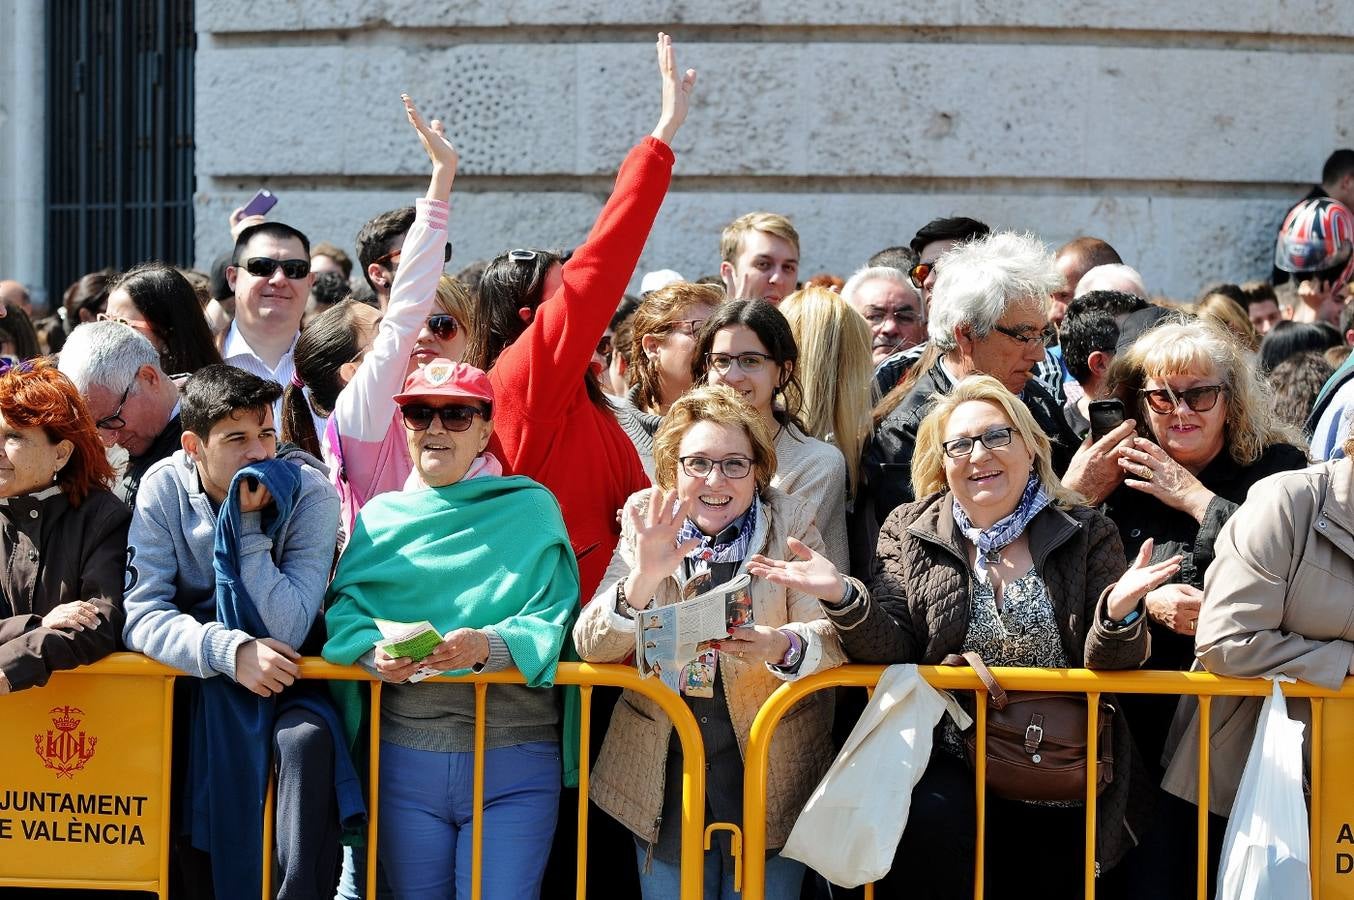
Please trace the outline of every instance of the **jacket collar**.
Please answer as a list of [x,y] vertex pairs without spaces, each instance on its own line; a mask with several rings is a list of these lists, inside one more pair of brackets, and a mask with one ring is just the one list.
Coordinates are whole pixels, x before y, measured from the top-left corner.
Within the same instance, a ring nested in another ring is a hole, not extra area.
[[[1354,536],[1354,520],[1350,511],[1354,502],[1354,460],[1348,457],[1343,457],[1338,460],[1326,464],[1329,472],[1329,486],[1322,500],[1318,516],[1337,526],[1348,536]],[[1354,540],[1345,540],[1346,551],[1354,555]]]
[[[935,495],[933,503],[908,527],[908,532],[921,539],[942,546],[967,565],[968,552],[953,516],[954,499],[951,492],[945,491]],[[1027,529],[1030,553],[1036,568],[1041,570],[1050,553],[1072,538],[1080,528],[1077,521],[1064,510],[1051,503],[1032,519]]]

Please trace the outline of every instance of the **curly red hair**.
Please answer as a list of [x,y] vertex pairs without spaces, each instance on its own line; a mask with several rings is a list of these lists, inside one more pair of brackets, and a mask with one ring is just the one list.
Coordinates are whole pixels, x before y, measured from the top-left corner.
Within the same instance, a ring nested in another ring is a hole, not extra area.
[[0,414],[9,425],[18,428],[41,427],[52,442],[70,441],[74,447],[69,460],[59,473],[57,480],[72,506],[78,506],[94,488],[111,486],[115,476],[84,400],[72,383],[49,361],[41,359],[0,369]]

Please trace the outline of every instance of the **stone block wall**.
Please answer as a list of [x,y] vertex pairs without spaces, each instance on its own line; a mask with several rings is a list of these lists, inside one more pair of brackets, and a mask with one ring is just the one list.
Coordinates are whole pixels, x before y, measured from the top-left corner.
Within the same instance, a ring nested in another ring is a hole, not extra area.
[[762,208],[790,214],[802,234],[804,275],[825,269],[846,276],[876,250],[906,240],[930,217],[960,214],[1039,234],[1052,245],[1084,232],[1108,238],[1159,293],[1190,298],[1208,281],[1253,278],[1267,273],[1273,230],[1286,205],[1306,191],[1332,148],[1354,144],[1354,4],[1329,0],[1293,3],[1212,0],[1129,9],[1099,0],[1034,0],[1018,5],[989,0],[791,3],[786,0],[580,2],[433,0],[303,0],[283,5],[248,0],[198,3],[197,132],[199,264],[224,249],[226,214],[262,185],[280,195],[274,216],[348,248],[366,218],[423,193],[427,160],[403,119],[398,93],[408,89],[427,114],[443,117],[462,154],[451,227],[459,264],[515,246],[569,246],[584,238],[627,148],[653,127],[659,104],[651,38],[661,26],[677,39],[679,64],[698,68],[697,102],[678,140],[676,177],[639,269],[674,268],[691,278],[717,271],[719,228],[741,212]]

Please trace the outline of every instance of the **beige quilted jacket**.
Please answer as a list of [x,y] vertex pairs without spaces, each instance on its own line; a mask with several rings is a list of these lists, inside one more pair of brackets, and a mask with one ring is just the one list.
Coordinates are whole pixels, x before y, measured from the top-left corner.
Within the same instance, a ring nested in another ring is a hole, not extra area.
[[[625,691],[617,704],[591,779],[590,798],[644,841],[656,841],[664,796],[664,774],[672,724],[656,704],[635,692]],[[832,691],[818,691],[801,701],[782,719],[773,738],[768,776],[767,847],[781,847],[802,807],[831,762]],[[827,622],[817,600],[761,579],[753,579],[751,590],[754,622],[773,627],[788,627],[805,640],[805,657],[796,678],[846,663],[835,629]],[[598,593],[583,611],[573,630],[579,656],[589,662],[616,662],[628,659],[634,648],[633,622],[615,613],[616,588],[630,573],[634,559],[634,534],[625,515],[622,536]],[[794,536],[821,554],[824,546],[810,509],[802,502],[773,489],[763,495],[764,510],[751,543],[751,552],[785,559],[788,537]],[[744,663],[726,654],[718,662],[740,751],[744,754],[752,722],[762,703],[786,679],[762,664]],[[667,605],[681,598],[676,576],[667,578],[656,592],[655,605]],[[639,492],[626,502],[647,508],[648,492]]]

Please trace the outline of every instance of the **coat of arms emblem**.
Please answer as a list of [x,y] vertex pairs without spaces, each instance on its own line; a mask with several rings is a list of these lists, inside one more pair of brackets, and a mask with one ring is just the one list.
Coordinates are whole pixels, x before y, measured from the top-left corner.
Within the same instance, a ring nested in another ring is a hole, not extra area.
[[35,734],[35,752],[43,761],[44,767],[55,771],[58,778],[73,778],[74,772],[80,770],[94,756],[97,737],[88,736],[84,730],[77,731],[85,714],[83,710],[70,706],[63,706],[49,710],[54,728],[47,730],[45,734]]

